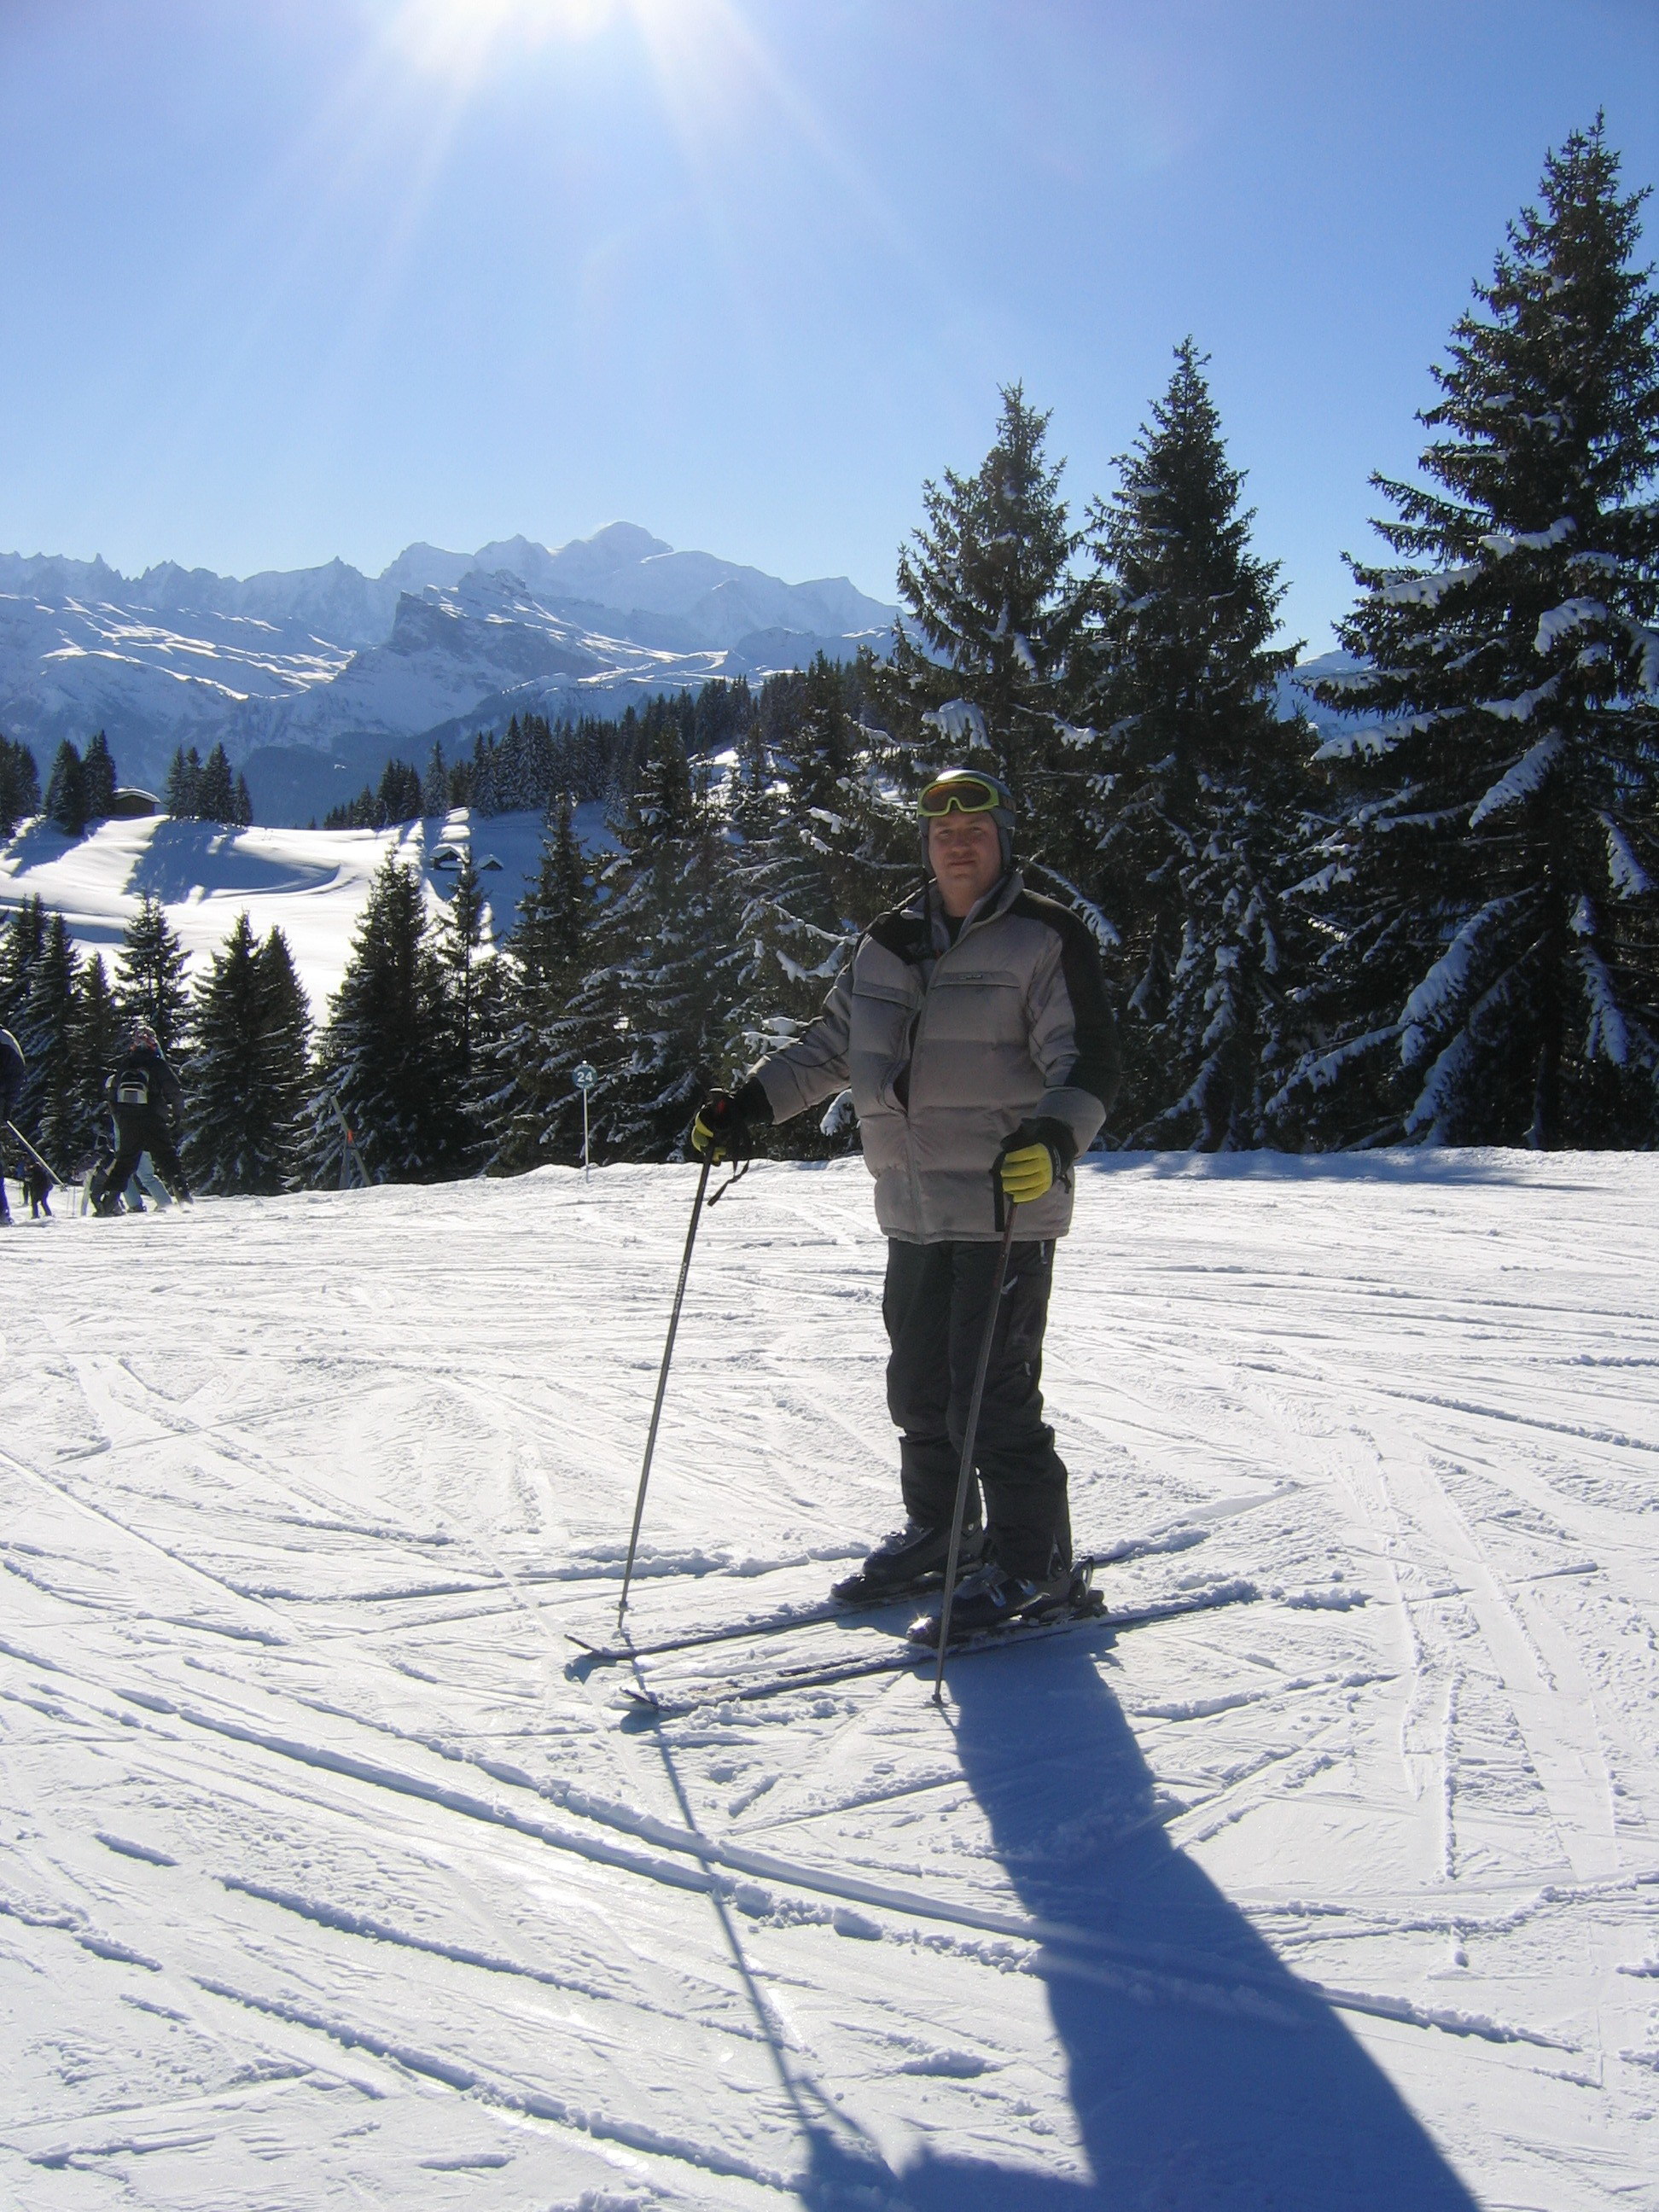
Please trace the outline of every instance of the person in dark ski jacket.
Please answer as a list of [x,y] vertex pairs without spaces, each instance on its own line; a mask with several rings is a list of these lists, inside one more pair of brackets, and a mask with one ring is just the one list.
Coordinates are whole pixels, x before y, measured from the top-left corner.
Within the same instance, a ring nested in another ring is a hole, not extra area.
[[711,1158],[741,1155],[752,1127],[787,1120],[850,1087],[889,1250],[884,1293],[890,1412],[901,1433],[901,1485],[908,1524],[877,1546],[843,1594],[898,1593],[938,1577],[945,1563],[972,1384],[1008,1205],[1018,1207],[975,1448],[988,1516],[970,1497],[953,1626],[963,1632],[995,1626],[1060,1599],[1069,1586],[1072,1554],[1065,1468],[1042,1413],[1041,1364],[1056,1241],[1071,1225],[1073,1162],[1100,1131],[1120,1084],[1121,1055],[1094,940],[1070,910],[1027,890],[1012,862],[1013,800],[999,780],[970,769],[947,769],[927,784],[918,800],[927,881],[910,900],[871,924],[817,1018],[793,1042],[759,1062],[734,1095],[714,1092],[698,1110],[691,1142]]
[[153,1030],[143,1021],[133,1024],[129,1052],[107,1080],[105,1094],[116,1128],[116,1154],[112,1162],[94,1178],[90,1194],[95,1212],[106,1215],[121,1212],[121,1195],[146,1151],[173,1198],[188,1204],[191,1196],[177,1148],[175,1132],[183,1110],[183,1092],[177,1076],[164,1057]]
[[0,1027],[0,1224],[9,1224],[11,1218],[4,1184],[3,1158],[11,1146],[3,1126],[13,1120],[21,1095],[27,1066],[25,1055],[12,1032]]

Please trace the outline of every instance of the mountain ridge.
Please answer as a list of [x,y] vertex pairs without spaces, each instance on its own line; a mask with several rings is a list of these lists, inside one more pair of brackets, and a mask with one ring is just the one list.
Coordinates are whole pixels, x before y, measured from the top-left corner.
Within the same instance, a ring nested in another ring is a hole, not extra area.
[[616,713],[631,697],[806,664],[818,650],[848,658],[865,642],[882,648],[898,611],[837,576],[793,584],[705,552],[681,550],[625,521],[553,550],[522,536],[493,541],[468,556],[416,540],[373,578],[340,559],[306,569],[261,571],[241,580],[165,561],[130,579],[96,556],[0,554],[0,728],[48,757],[65,736],[81,743],[103,727],[129,778],[155,782],[178,745],[224,744],[234,762],[276,746],[330,750],[375,738],[410,753],[436,730],[513,711]]

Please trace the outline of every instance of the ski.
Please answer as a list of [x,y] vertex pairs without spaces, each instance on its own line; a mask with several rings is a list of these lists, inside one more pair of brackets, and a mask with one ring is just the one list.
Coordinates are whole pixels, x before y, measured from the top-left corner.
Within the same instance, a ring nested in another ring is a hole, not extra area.
[[[907,1643],[902,1649],[840,1662],[785,1668],[757,1681],[736,1686],[713,1685],[698,1693],[665,1698],[640,1685],[629,1686],[623,1693],[633,1711],[628,1717],[637,1723],[680,1717],[714,1705],[762,1701],[797,1691],[825,1686],[865,1677],[921,1670],[937,1664],[935,1646]],[[950,1659],[1036,1642],[1091,1626],[1115,1633],[1258,1599],[1256,1585],[1239,1579],[1182,1597],[1114,1613],[1097,1607],[1011,1625],[951,1644]]]
[[[745,1617],[715,1626],[640,1642],[593,1641],[578,1631],[565,1629],[566,1639],[580,1647],[580,1656],[571,1662],[566,1672],[581,1679],[599,1667],[733,1641],[765,1638],[841,1620],[875,1614],[884,1609],[910,1606],[939,1589],[941,1579],[938,1575],[902,1592],[863,1599],[841,1600],[831,1597]],[[1202,1530],[1159,1532],[1141,1539],[1132,1539],[1078,1559],[1079,1567],[1091,1571],[1142,1557],[1172,1553],[1204,1540]]]

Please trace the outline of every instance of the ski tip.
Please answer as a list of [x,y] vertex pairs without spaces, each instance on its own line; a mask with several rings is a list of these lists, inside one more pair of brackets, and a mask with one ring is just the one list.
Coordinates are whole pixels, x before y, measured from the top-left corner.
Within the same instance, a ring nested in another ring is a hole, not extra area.
[[640,1687],[630,1687],[623,1692],[623,1706],[620,1725],[623,1730],[632,1733],[655,1727],[666,1716],[661,1702],[654,1693]]

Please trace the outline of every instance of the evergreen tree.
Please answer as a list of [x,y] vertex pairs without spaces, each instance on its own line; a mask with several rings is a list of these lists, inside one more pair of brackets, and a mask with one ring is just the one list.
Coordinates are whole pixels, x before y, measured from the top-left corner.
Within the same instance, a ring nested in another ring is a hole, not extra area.
[[181,747],[176,750],[168,771],[164,796],[164,811],[173,819],[198,818],[202,812],[198,793],[204,769],[196,748],[191,746],[187,752]]
[[28,1062],[22,1111],[37,1145],[58,1173],[68,1176],[76,1163],[81,1134],[74,1035],[76,1005],[76,956],[63,915],[54,911],[50,917],[38,957],[31,965],[27,994],[14,1030]]
[[343,1142],[334,1113],[336,1104],[353,1133],[359,1156],[372,1182],[431,1182],[455,1171],[464,1132],[454,1087],[444,973],[433,947],[422,879],[389,851],[374,880],[345,973],[319,1042],[309,1111],[313,1127],[307,1151],[313,1180],[327,1182],[338,1173]]
[[88,817],[84,769],[81,757],[73,742],[66,738],[59,745],[47,786],[45,811],[55,825],[71,836],[80,836],[85,831]]
[[250,792],[244,774],[239,770],[235,777],[233,811],[230,819],[234,826],[247,827],[252,825],[253,819],[252,804]]
[[441,743],[434,739],[425,776],[422,780],[421,806],[423,815],[430,817],[441,816],[447,812],[449,804],[449,787],[448,771]]
[[40,812],[40,799],[38,769],[31,750],[22,743],[0,737],[0,837],[9,837],[20,821]]
[[[803,678],[769,680],[754,728],[769,740],[750,757],[751,739],[744,739],[744,777],[731,809],[741,841],[732,860],[740,898],[739,963],[732,980],[726,1046],[727,1072],[732,1073],[799,1031],[815,1017],[869,921],[913,889],[920,873],[915,817],[893,793],[884,740],[855,719],[863,689],[860,673],[819,655]],[[777,1149],[819,1151],[815,1121],[776,1139]]]
[[1049,465],[1044,450],[1048,416],[1030,407],[1017,384],[1004,390],[996,441],[972,477],[946,471],[943,489],[929,481],[922,490],[927,521],[898,560],[898,589],[908,611],[897,625],[891,662],[871,669],[876,702],[900,744],[919,754],[926,771],[952,760],[991,767],[1009,783],[1038,842],[1055,802],[1051,783],[1064,720],[1064,689],[1077,605],[1067,570],[1078,542],[1058,490],[1064,463]]
[[505,992],[491,1114],[496,1140],[492,1165],[498,1172],[519,1172],[564,1155],[559,1151],[560,1109],[568,1105],[570,1060],[549,1047],[585,966],[596,907],[593,875],[574,831],[572,799],[567,793],[559,802],[544,837],[537,879],[520,903],[519,924],[509,940],[500,980]]
[[196,786],[194,811],[201,819],[230,825],[235,812],[235,793],[231,768],[222,744],[216,744],[201,768]]
[[614,824],[622,850],[602,879],[610,896],[593,931],[592,965],[550,1040],[548,1073],[556,1076],[565,1103],[556,1119],[566,1157],[574,1157],[581,1116],[568,1073],[585,1056],[600,1073],[592,1099],[594,1152],[637,1159],[681,1156],[697,1102],[721,1070],[732,969],[737,912],[721,826],[687,758],[684,716],[674,702],[654,702],[640,722],[643,757],[634,795]]
[[1093,728],[1072,732],[1070,755],[1079,776],[1066,867],[1103,912],[1103,939],[1120,944],[1127,988],[1125,1121],[1141,1145],[1188,1141],[1206,1149],[1264,1142],[1266,1101],[1290,1072],[1297,1012],[1293,1000],[1300,921],[1285,920],[1280,894],[1295,875],[1304,763],[1312,747],[1306,723],[1280,719],[1275,690],[1299,649],[1270,646],[1283,592],[1276,567],[1249,550],[1250,511],[1240,511],[1241,473],[1229,465],[1201,356],[1189,337],[1177,348],[1170,384],[1121,469],[1114,498],[1092,508],[1091,618],[1076,653],[1082,709]]
[[17,1033],[29,993],[33,969],[40,957],[46,940],[46,915],[40,896],[27,893],[13,913],[0,940],[0,1024]]
[[90,740],[82,764],[84,802],[88,822],[103,821],[112,815],[118,783],[117,770],[104,733],[100,729]]
[[265,1050],[263,1075],[272,1103],[276,1126],[283,1133],[288,1180],[292,1181],[298,1169],[299,1150],[309,1097],[311,1022],[309,1001],[295,967],[287,939],[280,928],[273,926],[259,949],[258,963],[265,1006]]
[[280,1191],[290,1178],[296,1162],[306,1068],[303,1003],[294,973],[281,933],[274,930],[263,946],[258,945],[244,912],[198,989],[193,1012],[192,1110],[185,1164],[195,1187],[222,1194],[262,1194]]
[[67,1172],[88,1164],[101,1147],[110,1128],[103,1095],[106,1082],[121,1054],[122,1024],[101,955],[94,952],[85,960],[78,975],[74,1009],[73,1047],[76,1097],[76,1140],[69,1150]]
[[153,1029],[164,1054],[173,1059],[185,1046],[188,998],[185,956],[160,901],[147,893],[142,896],[138,911],[128,926],[117,961],[116,1000],[123,1019],[129,1024],[142,1018]]
[[1322,965],[1323,1040],[1285,1090],[1288,1109],[1311,1099],[1311,1126],[1352,1142],[1404,1136],[1442,1143],[1652,1144],[1659,1132],[1654,1083],[1659,1073],[1659,505],[1650,496],[1659,456],[1659,305],[1650,272],[1633,266],[1642,194],[1620,196],[1618,161],[1599,120],[1547,159],[1539,208],[1522,210],[1478,301],[1455,325],[1421,464],[1425,484],[1373,479],[1395,512],[1377,528],[1405,566],[1354,566],[1362,596],[1341,636],[1360,668],[1319,693],[1366,721],[1348,740],[1351,801],[1333,836],[1323,875],[1331,951]]

